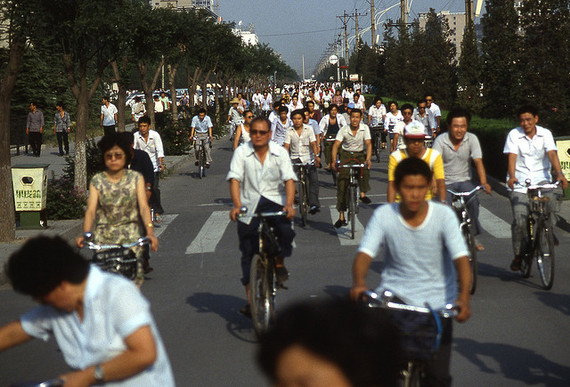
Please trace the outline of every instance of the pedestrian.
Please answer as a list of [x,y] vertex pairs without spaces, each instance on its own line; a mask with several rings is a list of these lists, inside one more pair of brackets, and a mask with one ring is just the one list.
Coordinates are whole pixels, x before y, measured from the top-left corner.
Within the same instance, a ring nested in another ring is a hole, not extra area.
[[142,101],[142,97],[138,96],[134,98],[134,103],[132,106],[132,118],[133,122],[138,123],[139,119],[143,116],[146,115],[146,107],[144,103]]
[[107,95],[102,98],[101,114],[100,121],[100,125],[104,131],[104,135],[115,133],[116,129],[115,127],[118,120],[118,110],[114,104],[110,103],[110,97]]
[[56,134],[58,143],[59,151],[59,157],[64,155],[63,151],[65,150],[65,154],[69,156],[69,146],[68,135],[70,132],[71,127],[71,123],[69,113],[65,111],[62,101],[56,104],[56,111],[54,118],[54,133]]
[[154,107],[155,129],[159,130],[163,128],[164,124],[164,115],[165,107],[164,103],[160,100],[158,95],[154,95],[153,99],[154,103]]
[[34,157],[40,157],[41,150],[43,129],[45,122],[43,113],[38,109],[35,101],[30,103],[30,111],[27,118],[26,133],[29,137],[29,142],[31,146]]

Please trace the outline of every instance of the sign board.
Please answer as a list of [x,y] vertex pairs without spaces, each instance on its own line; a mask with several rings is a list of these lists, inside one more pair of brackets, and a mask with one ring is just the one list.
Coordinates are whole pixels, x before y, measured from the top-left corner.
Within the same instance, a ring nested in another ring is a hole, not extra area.
[[28,211],[40,211],[46,209],[47,195],[47,166],[50,164],[42,164],[40,165],[19,165],[12,167],[12,181],[13,185],[15,209],[17,212]]
[[[558,156],[560,161],[561,169],[566,179],[570,179],[570,139],[569,135],[564,137],[559,137],[555,138],[556,142]],[[570,198],[570,188],[565,193],[565,198]]]
[[353,82],[359,81],[359,74],[350,74],[349,76],[349,80]]
[[333,54],[329,58],[329,63],[333,65],[337,64],[339,60],[338,56]]

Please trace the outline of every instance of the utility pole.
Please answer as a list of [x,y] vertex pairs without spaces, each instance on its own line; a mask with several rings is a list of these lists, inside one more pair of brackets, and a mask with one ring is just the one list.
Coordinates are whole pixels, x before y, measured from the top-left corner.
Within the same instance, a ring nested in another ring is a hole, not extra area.
[[404,23],[402,24],[407,25],[408,6],[408,4],[407,0],[401,0],[401,23]]
[[466,0],[465,3],[466,24],[466,25],[472,27],[474,22],[474,14],[473,9],[474,11],[473,4],[473,0]]
[[371,6],[370,10],[371,16],[371,46],[374,47],[376,43],[376,31],[375,12],[375,4],[374,0],[370,0],[370,4]]
[[360,43],[359,31],[358,16],[366,16],[366,14],[359,14],[356,8],[354,13],[355,23],[355,29],[356,43],[356,47],[357,51]]
[[350,15],[346,13],[346,9],[341,16],[336,16],[342,21],[344,30],[344,44],[345,54],[344,52],[345,60],[345,65],[348,65],[349,58],[348,39],[348,21],[349,21],[351,17]]

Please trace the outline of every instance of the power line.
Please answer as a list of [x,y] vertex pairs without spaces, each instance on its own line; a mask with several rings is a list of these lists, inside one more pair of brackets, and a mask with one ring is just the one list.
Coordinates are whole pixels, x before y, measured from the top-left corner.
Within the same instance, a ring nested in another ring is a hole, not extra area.
[[287,36],[293,35],[308,34],[324,32],[336,31],[336,27],[335,29],[327,29],[310,31],[300,32],[294,32],[279,34],[257,35],[260,37],[268,37]]

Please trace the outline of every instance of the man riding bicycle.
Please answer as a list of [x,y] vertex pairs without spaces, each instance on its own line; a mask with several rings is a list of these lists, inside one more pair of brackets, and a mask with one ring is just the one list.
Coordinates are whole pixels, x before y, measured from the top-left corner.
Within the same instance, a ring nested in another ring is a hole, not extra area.
[[[529,209],[529,203],[526,187],[520,185],[528,179],[534,184],[542,184],[552,181],[551,169],[554,169],[555,180],[560,181],[565,191],[569,183],[562,172],[556,146],[551,132],[547,129],[537,125],[539,118],[537,108],[531,105],[524,105],[518,111],[520,126],[511,130],[507,137],[503,152],[508,155],[508,163],[507,186],[511,190],[510,199],[513,214],[512,233],[512,239],[514,254],[514,258],[510,266],[512,271],[519,271],[521,267],[523,248],[529,242],[526,227]],[[555,194],[551,192],[545,195],[551,198],[551,202],[555,203]],[[549,222],[554,226],[554,216],[549,216]]]
[[[456,320],[463,322],[470,317],[470,287],[471,277],[467,246],[459,229],[457,217],[450,207],[433,201],[427,201],[425,197],[432,180],[432,172],[427,163],[420,159],[412,157],[400,162],[395,171],[395,187],[401,198],[401,202],[384,205],[375,210],[367,226],[353,265],[353,285],[350,292],[352,298],[357,301],[363,292],[367,290],[366,277],[373,258],[381,251],[384,264],[380,284],[376,290],[379,294],[386,290],[390,291],[405,303],[416,306],[424,306],[426,302],[435,310],[443,308],[450,303],[458,304],[460,310]],[[451,377],[449,372],[452,338],[452,320],[444,319],[441,343],[434,357],[426,362],[424,385],[435,386],[451,386]],[[457,280],[459,280],[459,296],[457,292]]]
[[[199,161],[199,153],[200,147],[196,145],[200,143],[203,140],[208,140],[211,142],[213,138],[212,135],[212,131],[213,125],[209,116],[206,115],[207,113],[206,109],[200,108],[198,111],[198,115],[193,117],[191,125],[191,132],[190,139],[193,139],[195,134],[196,135],[195,153],[196,158],[195,165],[198,165]],[[205,145],[206,167],[209,168],[212,161],[210,149],[210,145]]]
[[283,282],[288,279],[288,272],[284,265],[284,258],[290,256],[292,252],[292,243],[295,235],[291,221],[296,213],[293,207],[297,177],[293,169],[288,152],[281,146],[270,140],[271,135],[269,119],[258,117],[250,123],[250,133],[251,141],[242,145],[236,149],[231,160],[230,169],[226,179],[230,184],[230,192],[234,208],[230,212],[230,218],[234,221],[238,220],[238,227],[239,247],[242,254],[241,260],[242,276],[241,282],[245,287],[248,303],[239,311],[247,316],[251,316],[249,276],[252,257],[259,249],[258,229],[259,221],[256,217],[239,217],[242,206],[247,207],[247,215],[264,212],[287,211],[287,218],[277,217],[270,220],[273,226],[280,245],[280,255],[276,259],[276,274],[279,281]]

